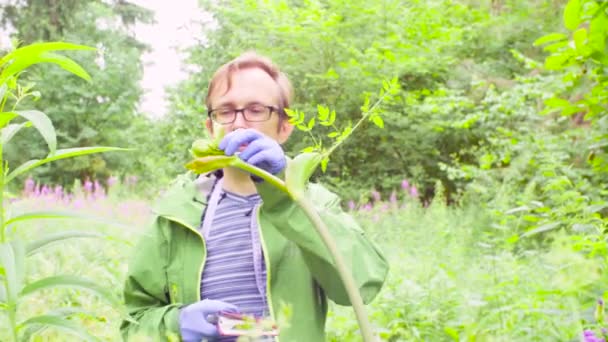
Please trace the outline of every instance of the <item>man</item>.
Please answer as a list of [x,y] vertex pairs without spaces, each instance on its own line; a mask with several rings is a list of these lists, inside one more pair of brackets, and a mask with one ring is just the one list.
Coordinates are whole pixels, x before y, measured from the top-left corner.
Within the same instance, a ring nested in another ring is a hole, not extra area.
[[[130,264],[124,292],[125,302],[132,318],[123,322],[121,329],[125,338],[144,336],[162,340],[174,335],[185,341],[217,340],[234,341],[235,337],[218,337],[218,328],[207,320],[223,310],[276,319],[286,307],[291,312],[288,324],[279,327],[281,333],[275,341],[323,341],[328,298],[341,305],[350,305],[349,300],[332,258],[316,231],[303,212],[285,193],[239,169],[225,168],[223,172],[201,176],[195,180],[183,178],[174,184],[154,207],[154,221],[137,246]],[[282,178],[287,160],[281,147],[293,130],[283,110],[289,106],[292,92],[288,79],[271,61],[254,53],[247,53],[219,68],[211,80],[206,102],[209,116],[205,124],[212,137],[221,126],[227,132],[219,146],[227,155],[237,154],[245,161]],[[380,290],[388,270],[386,260],[366,237],[354,219],[340,209],[338,198],[319,185],[309,184],[307,193],[314,201],[317,211],[328,227],[353,275],[365,303],[369,303]]]

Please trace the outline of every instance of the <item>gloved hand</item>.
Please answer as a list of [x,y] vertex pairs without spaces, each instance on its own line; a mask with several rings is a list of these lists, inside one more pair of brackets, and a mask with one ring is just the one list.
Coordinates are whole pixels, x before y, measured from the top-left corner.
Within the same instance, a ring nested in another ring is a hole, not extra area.
[[273,139],[253,129],[238,129],[226,135],[219,144],[219,148],[223,150],[226,155],[232,155],[244,144],[248,144],[246,148],[239,154],[239,158],[250,164],[262,169],[272,174],[277,174],[285,168],[286,164],[286,160],[284,152],[279,143]]
[[217,325],[207,322],[207,316],[210,315],[216,314],[221,311],[238,312],[238,308],[234,305],[221,301],[205,299],[201,301],[191,304],[180,309],[179,314],[179,326],[182,339],[187,342],[194,341],[199,342],[203,339],[213,338],[218,336]]

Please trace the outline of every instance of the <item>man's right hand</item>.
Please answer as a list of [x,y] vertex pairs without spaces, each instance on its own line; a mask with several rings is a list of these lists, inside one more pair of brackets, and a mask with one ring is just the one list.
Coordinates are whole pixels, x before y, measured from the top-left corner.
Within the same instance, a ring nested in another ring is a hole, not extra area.
[[217,337],[219,334],[216,325],[207,321],[207,317],[210,315],[217,315],[220,311],[231,312],[238,312],[238,308],[234,305],[221,301],[205,299],[201,301],[191,304],[180,309],[179,316],[179,322],[180,332],[183,340],[187,342],[194,341],[199,342],[203,339],[207,339]]

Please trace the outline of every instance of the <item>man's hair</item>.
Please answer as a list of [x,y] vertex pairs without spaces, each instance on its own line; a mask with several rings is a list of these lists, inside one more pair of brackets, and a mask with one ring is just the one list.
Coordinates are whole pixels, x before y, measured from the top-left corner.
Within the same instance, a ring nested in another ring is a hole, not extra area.
[[244,53],[220,67],[214,74],[210,82],[206,99],[207,110],[211,110],[211,96],[223,82],[226,82],[226,93],[231,87],[231,80],[232,76],[236,71],[253,68],[257,68],[262,70],[272,77],[279,87],[280,93],[280,111],[282,115],[285,115],[284,109],[289,107],[293,98],[293,89],[291,83],[286,75],[268,58],[260,55],[252,51]]

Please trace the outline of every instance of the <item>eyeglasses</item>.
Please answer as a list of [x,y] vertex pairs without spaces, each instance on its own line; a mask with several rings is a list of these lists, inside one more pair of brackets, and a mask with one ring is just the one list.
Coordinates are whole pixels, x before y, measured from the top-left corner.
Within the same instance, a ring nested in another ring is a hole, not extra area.
[[222,107],[211,110],[208,113],[209,117],[215,122],[221,124],[228,124],[233,123],[236,119],[237,113],[241,113],[246,121],[253,122],[260,122],[269,120],[273,112],[279,112],[278,108],[271,106],[267,106],[259,104],[252,104],[240,109],[236,109],[228,107]]

